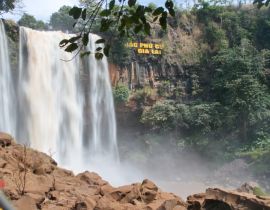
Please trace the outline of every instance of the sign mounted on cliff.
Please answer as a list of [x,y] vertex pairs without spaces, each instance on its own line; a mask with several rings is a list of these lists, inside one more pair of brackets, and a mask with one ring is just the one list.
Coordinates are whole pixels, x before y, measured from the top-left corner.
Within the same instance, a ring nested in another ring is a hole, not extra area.
[[126,44],[126,47],[130,48],[134,48],[138,54],[146,54],[157,55],[161,55],[162,53],[162,49],[164,48],[163,44],[157,43],[150,43],[130,42]]

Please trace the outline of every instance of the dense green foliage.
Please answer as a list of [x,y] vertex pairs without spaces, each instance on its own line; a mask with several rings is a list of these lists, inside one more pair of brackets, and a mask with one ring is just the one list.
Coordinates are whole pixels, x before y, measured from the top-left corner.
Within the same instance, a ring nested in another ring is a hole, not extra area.
[[[240,157],[246,159],[256,174],[261,175],[270,175],[269,159],[270,149],[270,107],[269,58],[270,42],[269,33],[270,8],[265,8],[258,10],[250,5],[242,8],[238,8],[231,6],[222,6],[204,2],[189,11],[182,11],[179,22],[185,18],[189,18],[193,23],[193,28],[199,27],[202,32],[200,36],[196,36],[196,50],[200,51],[201,59],[189,63],[183,67],[186,75],[184,80],[180,78],[168,78],[160,83],[157,92],[159,99],[157,103],[150,107],[145,107],[140,121],[153,131],[146,131],[147,135],[152,134],[154,136],[158,133],[162,134],[167,133],[174,136],[176,144],[187,149],[193,148],[205,157],[218,161],[225,161]],[[186,31],[187,25],[171,25],[174,30],[184,28]],[[166,40],[166,35],[160,39]],[[163,58],[171,56],[167,54]]]
[[116,104],[120,104],[126,102],[128,100],[129,96],[129,89],[124,85],[116,85],[118,86],[114,87],[113,92],[114,100]]
[[257,4],[258,8],[260,8],[264,6],[269,6],[270,0],[254,0],[254,4]]
[[15,9],[16,3],[19,1],[15,0],[1,0],[0,3],[0,14],[4,12],[8,12],[14,9]]
[[34,29],[40,30],[44,30],[48,29],[47,23],[46,25],[43,21],[39,20],[36,20],[35,17],[26,13],[24,13],[20,20],[19,19],[18,24],[21,26],[28,27]]

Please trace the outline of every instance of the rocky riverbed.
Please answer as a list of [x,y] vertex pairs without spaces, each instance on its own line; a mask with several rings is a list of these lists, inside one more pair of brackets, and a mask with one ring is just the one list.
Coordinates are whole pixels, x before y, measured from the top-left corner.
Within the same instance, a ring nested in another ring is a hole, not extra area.
[[252,186],[246,185],[239,189],[234,191],[228,191],[224,189],[210,188],[203,193],[189,196],[186,201],[171,193],[162,191],[156,184],[151,181],[146,179],[139,183],[118,187],[114,187],[104,180],[96,173],[87,171],[76,175],[71,171],[59,168],[54,160],[46,154],[39,152],[16,143],[9,134],[0,133],[0,178],[4,184],[3,191],[14,207],[19,210],[34,210],[38,209],[47,210],[53,209],[54,210],[120,210],[250,210],[270,210],[270,197],[262,196],[257,196],[253,194]]

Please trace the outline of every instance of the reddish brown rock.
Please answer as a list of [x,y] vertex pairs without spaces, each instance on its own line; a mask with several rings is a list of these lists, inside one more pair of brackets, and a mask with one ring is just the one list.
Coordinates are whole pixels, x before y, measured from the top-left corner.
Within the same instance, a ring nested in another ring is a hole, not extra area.
[[123,197],[121,200],[121,203],[135,203],[137,201],[141,201],[140,185],[138,182],[137,184],[133,184],[130,192],[129,192],[124,196]]
[[214,188],[214,189],[210,188],[206,190],[205,204],[203,205],[206,205],[212,200],[223,202],[227,204],[233,209],[246,210],[246,209],[255,210],[270,210],[270,197],[268,198],[262,199],[252,194],[244,193],[240,193],[236,191],[229,191],[221,189]]
[[254,191],[253,185],[244,185],[237,191],[229,191],[221,189],[207,189],[205,193],[193,195],[188,197],[188,204],[175,195],[171,193],[162,192],[152,181],[146,179],[142,183],[138,183],[115,188],[101,178],[98,174],[91,172],[85,172],[75,176],[72,171],[59,168],[54,160],[47,155],[14,143],[11,136],[4,134],[0,134],[0,177],[5,181],[5,187],[3,191],[16,207],[21,210],[33,210],[37,209],[46,210],[146,210],[218,210],[270,210],[270,198],[266,197],[260,197],[247,193]]
[[1,158],[0,159],[0,168],[5,168],[5,167],[7,164],[7,162]]
[[106,185],[109,183],[103,180],[102,179],[99,175],[93,172],[89,172],[87,171],[83,173],[77,175],[78,178],[83,181],[90,185],[96,185],[101,186]]
[[[111,196],[112,196],[114,200],[119,201],[126,197],[126,195],[130,193],[133,190],[134,186],[130,185],[125,186],[119,187],[115,189],[109,189],[109,191],[108,191]],[[129,198],[126,202],[130,202]]]
[[14,143],[11,136],[1,134],[0,139],[0,175],[5,182],[5,187],[3,191],[18,210],[30,210],[34,209],[49,210],[141,210],[145,209],[162,210],[177,210],[181,207],[185,206],[178,197],[172,194],[161,192],[157,186],[149,180],[145,180],[141,183],[133,184],[115,188],[101,178],[98,174],[91,172],[85,172],[75,176],[72,171],[59,168],[54,160],[47,155]]
[[207,189],[205,194],[199,194],[188,197],[188,210],[244,210],[270,210],[270,197],[259,197],[249,193],[240,192],[236,190],[234,191],[229,191],[224,189],[212,188]]
[[164,204],[163,202],[162,207],[166,210],[173,210],[177,209],[186,210],[186,207],[177,199],[171,199],[173,200],[168,200],[164,201]]
[[11,135],[4,133],[0,132],[0,146],[3,147],[10,146],[13,142],[14,144],[13,140],[13,137]]
[[205,193],[201,193],[199,194],[195,194],[187,197],[187,202],[189,206],[192,206],[192,210],[201,210],[203,206],[205,198]]
[[144,202],[149,203],[153,201],[156,197],[158,192],[158,187],[151,181],[147,179],[143,181],[141,185],[140,190],[141,197]]
[[254,190],[251,185],[244,185],[237,191],[229,191],[221,189],[207,189],[206,193],[193,195],[188,197],[188,205],[182,199],[171,193],[162,192],[152,181],[146,179],[142,183],[138,183],[115,188],[101,178],[98,174],[91,172],[85,172],[75,176],[72,171],[59,168],[54,160],[47,155],[14,143],[9,135],[4,135],[0,140],[0,177],[5,181],[5,187],[3,191],[6,195],[19,210],[33,210],[37,209],[46,210],[141,210],[240,210],[270,210],[270,198],[266,197],[260,197],[247,193]]
[[22,197],[18,200],[14,202],[14,207],[20,210],[37,210],[37,207],[34,199],[29,196],[24,196]]
[[113,198],[108,195],[103,196],[101,199],[99,199],[95,208],[97,210],[117,210],[124,209],[121,206],[121,204],[113,199]]

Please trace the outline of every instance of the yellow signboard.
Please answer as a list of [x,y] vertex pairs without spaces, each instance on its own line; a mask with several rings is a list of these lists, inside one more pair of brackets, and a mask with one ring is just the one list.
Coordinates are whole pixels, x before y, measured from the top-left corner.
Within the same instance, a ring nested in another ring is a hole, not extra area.
[[160,55],[162,54],[163,44],[153,43],[146,43],[132,42],[128,42],[126,46],[130,48],[135,48],[138,54],[147,54]]

